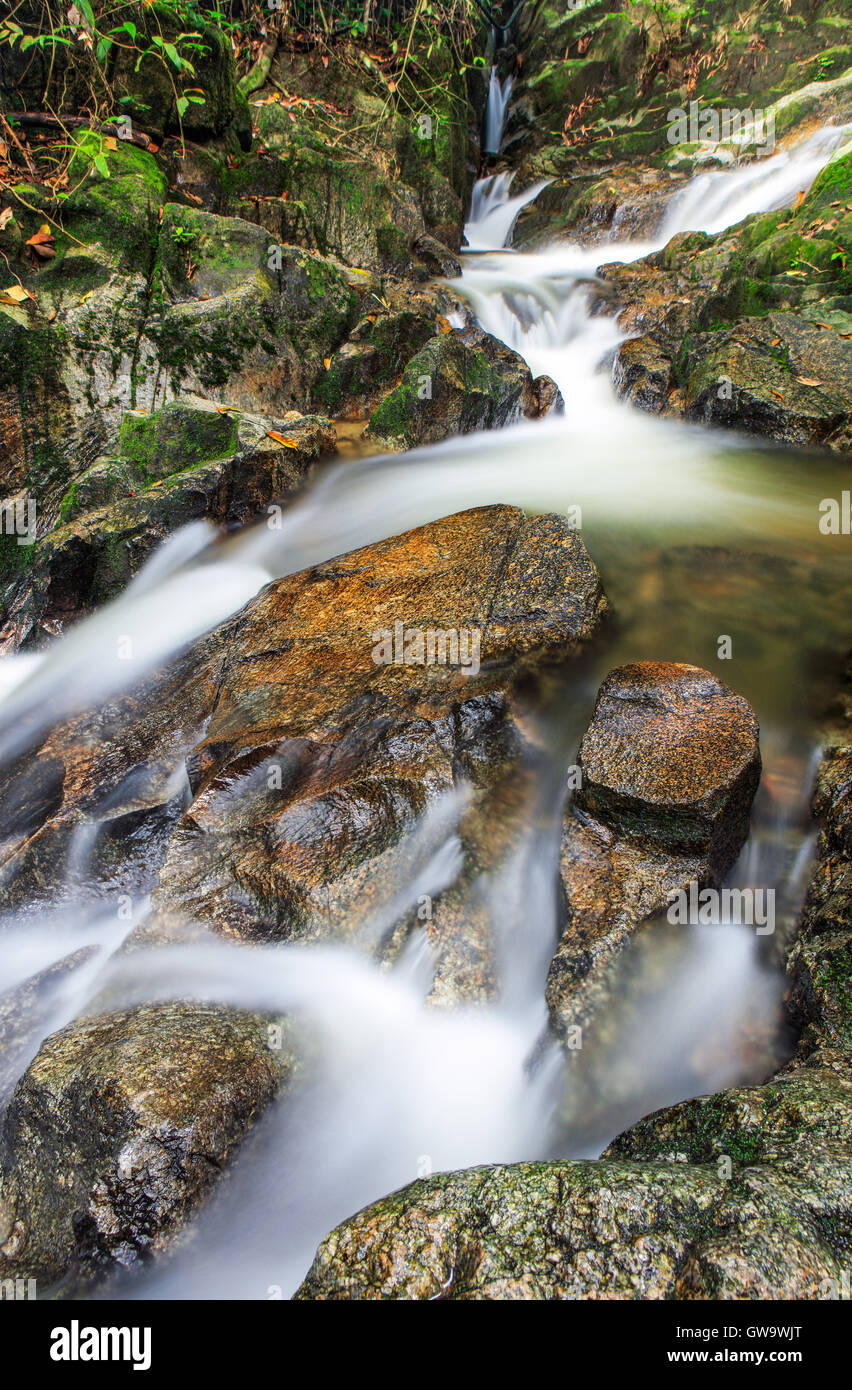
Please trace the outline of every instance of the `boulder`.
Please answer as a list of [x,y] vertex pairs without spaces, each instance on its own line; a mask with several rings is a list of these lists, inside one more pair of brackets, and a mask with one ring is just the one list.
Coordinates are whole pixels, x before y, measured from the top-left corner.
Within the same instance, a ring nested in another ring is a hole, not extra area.
[[269,1047],[266,1019],[239,1011],[199,1004],[171,1003],[143,1006],[79,1020],[46,1040],[15,1089],[0,1136],[0,1277],[34,1277],[45,1287],[71,1275],[84,1279],[134,1265],[162,1249],[209,1193],[225,1162],[290,1073],[294,1062],[289,1050]]
[[[400,877],[408,881],[406,831],[462,779],[483,790],[519,764],[524,737],[516,719],[514,684],[546,662],[563,661],[590,639],[608,611],[600,579],[577,533],[557,517],[526,518],[518,509],[494,506],[450,517],[270,584],[245,610],[180,657],[165,676],[52,732],[38,752],[11,771],[4,786],[6,890],[11,903],[32,895],[61,895],[70,840],[81,821],[103,823],[92,857],[95,879],[148,824],[149,840],[137,883],[148,892],[162,864],[155,896],[157,913],[197,920],[249,939],[349,936]],[[449,634],[444,652],[417,653],[415,637],[429,632]],[[177,772],[186,766],[191,795],[173,820]],[[144,782],[131,775],[144,758],[153,770]],[[415,646],[407,662],[396,624]]]
[[672,895],[695,883],[701,887],[718,884],[732,865],[748,833],[750,807],[761,775],[757,720],[748,703],[710,673],[694,666],[646,662],[614,669],[601,685],[590,725],[583,737],[577,759],[581,781],[565,819],[560,866],[567,907],[567,923],[550,968],[546,993],[554,1024],[561,1035],[570,1027],[586,1025],[607,995],[606,970],[637,925],[665,909]]
[[[403,835],[461,777],[482,788],[507,766],[516,766],[522,741],[510,696],[519,671],[569,655],[587,641],[607,611],[598,576],[577,534],[557,517],[525,518],[514,508],[494,506],[451,517],[275,583],[242,614],[237,644],[219,680],[216,712],[188,758],[194,798],[172,839],[153,902],[159,910],[196,918],[238,937],[283,939],[352,936],[400,875],[409,850]],[[419,660],[415,638],[432,630],[457,633],[460,656],[446,664]],[[466,642],[476,642],[476,662],[463,665]],[[414,660],[405,661],[403,634],[413,645]]]
[[385,397],[370,418],[367,435],[388,449],[401,450],[441,441],[449,436],[509,425],[524,416],[535,418],[546,411],[548,398],[554,402],[558,392],[548,378],[533,379],[525,362],[518,354],[487,333],[453,330],[431,340],[408,363],[397,386]]
[[680,852],[704,854],[713,877],[719,877],[733,862],[747,834],[750,807],[760,774],[757,719],[747,702],[706,670],[681,664],[644,662],[611,670],[598,692],[593,717],[580,745],[578,760],[582,781],[574,801],[576,809],[609,827],[617,835],[648,841]]
[[274,499],[282,500],[302,484],[313,462],[336,449],[336,433],[328,420],[314,416],[277,419],[233,411],[220,411],[203,400],[172,402],[154,413],[128,412],[122,417],[116,457],[96,457],[60,496],[54,524],[28,550],[26,565],[5,596],[6,620],[1,634],[6,646],[34,645],[121,591],[154,551],[170,535],[189,522],[203,519],[232,529],[262,513]]
[[296,1299],[399,1299],[474,1300],[838,1298],[846,1262],[845,1227],[851,1213],[847,1175],[850,1153],[847,1110],[847,1141],[808,1163],[804,1175],[795,1167],[743,1166],[722,1177],[719,1164],[644,1159],[533,1163],[477,1168],[420,1180],[365,1209],[337,1228],[322,1243]]

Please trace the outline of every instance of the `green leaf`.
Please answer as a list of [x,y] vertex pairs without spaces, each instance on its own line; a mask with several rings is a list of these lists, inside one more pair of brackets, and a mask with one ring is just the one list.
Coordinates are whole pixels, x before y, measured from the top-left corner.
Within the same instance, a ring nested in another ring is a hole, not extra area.
[[177,107],[178,115],[182,118],[189,104],[189,99],[183,95],[177,98]]
[[103,62],[112,46],[112,40],[108,38],[102,38],[98,43],[96,52],[98,62]]
[[78,9],[82,14],[93,31],[95,28],[95,20],[90,0],[76,0]]
[[104,154],[100,152],[94,156],[94,165],[101,176],[108,179],[110,176],[110,170]]
[[166,42],[164,48],[167,55],[176,69],[180,70],[183,65],[183,61],[174,45],[170,43]]

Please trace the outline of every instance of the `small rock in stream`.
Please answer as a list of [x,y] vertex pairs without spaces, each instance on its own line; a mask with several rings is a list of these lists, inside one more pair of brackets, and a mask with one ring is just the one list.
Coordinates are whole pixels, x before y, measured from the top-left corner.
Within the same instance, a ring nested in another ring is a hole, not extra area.
[[757,718],[748,703],[707,671],[686,664],[645,662],[614,669],[603,682],[577,758],[582,781],[565,821],[560,869],[567,901],[567,924],[550,969],[546,994],[556,1028],[563,1035],[570,1026],[587,1024],[607,993],[605,970],[637,925],[666,907],[671,895],[693,883],[716,886],[733,864],[748,833],[750,810],[761,770]]

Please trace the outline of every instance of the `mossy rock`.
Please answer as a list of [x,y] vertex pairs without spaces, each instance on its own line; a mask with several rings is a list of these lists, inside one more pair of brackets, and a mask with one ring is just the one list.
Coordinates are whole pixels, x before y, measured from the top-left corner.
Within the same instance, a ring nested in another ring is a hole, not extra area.
[[399,384],[387,395],[369,419],[368,435],[393,449],[409,448],[485,428],[495,428],[515,421],[531,403],[532,378],[522,358],[485,333],[475,342],[468,342],[457,332],[449,332],[433,339],[407,363]]
[[[301,245],[325,255],[334,255],[353,266],[404,275],[411,262],[409,246],[426,228],[416,192],[366,160],[333,153],[315,143],[311,133],[294,134],[284,112],[274,105],[261,108],[259,120],[263,140],[276,155],[275,162],[244,160],[226,181],[227,208],[241,215],[262,222],[281,243]],[[276,202],[264,203],[255,199],[276,196]]]
[[73,192],[62,204],[60,222],[76,240],[64,246],[62,236],[57,236],[57,250],[67,256],[79,254],[78,242],[101,245],[119,268],[148,274],[157,244],[159,214],[167,195],[166,177],[154,156],[126,141],[115,141],[115,150],[107,147],[107,137],[92,131],[84,131],[74,138],[68,173]]
[[164,477],[206,461],[223,458],[236,451],[238,444],[238,422],[228,414],[195,407],[181,402],[172,402],[150,416],[128,413],[122,419],[119,440],[121,456],[137,465],[145,476],[151,479]]
[[322,373],[324,359],[340,345],[354,319],[358,298],[340,270],[327,260],[293,246],[280,245],[262,228],[238,218],[227,218],[170,203],[164,211],[156,298],[160,316],[150,324],[150,334],[156,345],[156,365],[174,391],[219,396],[244,409],[278,412],[309,407],[312,384]]
[[114,1268],[129,1268],[163,1249],[213,1186],[225,1162],[289,1076],[295,1063],[292,1050],[269,1048],[267,1019],[241,1011],[186,1002],[141,1006],[76,1021],[46,1040],[15,1089],[0,1137],[0,1277],[32,1276],[47,1285],[69,1276],[85,1280]]

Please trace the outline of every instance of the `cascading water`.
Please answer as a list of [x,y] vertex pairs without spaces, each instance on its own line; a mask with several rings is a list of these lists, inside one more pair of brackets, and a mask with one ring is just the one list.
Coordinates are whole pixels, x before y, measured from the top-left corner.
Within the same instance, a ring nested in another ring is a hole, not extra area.
[[[648,245],[557,246],[533,256],[504,250],[517,214],[538,190],[511,197],[505,176],[476,187],[467,237],[471,249],[458,289],[485,325],[558,382],[567,406],[565,415],[392,458],[351,462],[328,471],[274,530],[260,526],[210,546],[204,528],[189,528],[164,547],[123,595],[39,656],[10,658],[1,667],[0,756],[16,758],[53,723],[126,687],[127,664],[102,657],[129,630],[136,637],[135,678],[238,608],[267,581],[449,513],[500,500],[557,512],[581,504],[584,534],[621,621],[607,649],[580,663],[542,724],[542,743],[552,755],[530,780],[510,857],[467,889],[469,907],[488,912],[497,942],[502,990],[489,1006],[451,1012],[425,1006],[435,965],[417,934],[391,970],[374,964],[369,947],[419,896],[454,883],[461,860],[458,831],[465,790],[433,805],[412,835],[408,879],[390,883],[355,943],[257,948],[203,936],[187,945],[118,951],[134,922],[107,925],[82,892],[99,813],[75,844],[68,906],[54,918],[10,917],[0,925],[1,974],[8,990],[45,977],[42,1005],[11,1054],[19,1074],[44,1036],[81,1012],[137,1001],[193,996],[288,1015],[303,1038],[308,1062],[302,1082],[258,1126],[184,1248],[120,1290],[128,1296],[261,1298],[296,1287],[321,1236],[354,1210],[425,1171],[560,1154],[595,1154],[618,1129],[660,1104],[747,1078],[751,1041],[777,1032],[781,980],[777,960],[764,956],[747,927],[650,927],[636,938],[606,1046],[581,1056],[567,1077],[561,1053],[547,1044],[543,983],[559,924],[555,887],[565,775],[604,672],[622,661],[660,659],[707,664],[715,643],[728,569],[712,569],[717,546],[756,576],[735,616],[747,635],[734,682],[758,710],[767,790],[756,809],[751,839],[730,880],[777,886],[783,919],[793,919],[801,901],[810,845],[805,809],[813,763],[807,752],[806,694],[791,689],[790,673],[806,665],[802,629],[813,649],[838,647],[846,618],[845,594],[832,575],[838,552],[817,530],[818,500],[842,487],[841,465],[817,459],[809,468],[743,441],[638,414],[617,403],[599,365],[621,336],[613,320],[587,315],[587,290],[599,263],[642,255]],[[816,172],[814,143],[777,165],[701,176],[668,211],[661,238],[694,221],[700,181],[707,218],[727,224],[782,197],[776,172],[788,190]],[[815,610],[802,590],[799,568],[784,573],[762,561],[792,547],[823,598]],[[178,747],[169,791],[180,801],[185,777]],[[592,1117],[582,1108],[591,1088],[610,1097]],[[822,163],[843,132],[831,132],[818,149]],[[772,790],[785,779],[796,789],[786,801]]]
[[489,87],[484,123],[482,146],[482,155],[499,155],[501,148],[506,115],[513,85],[513,79],[510,73],[501,83],[496,66],[491,68]]

